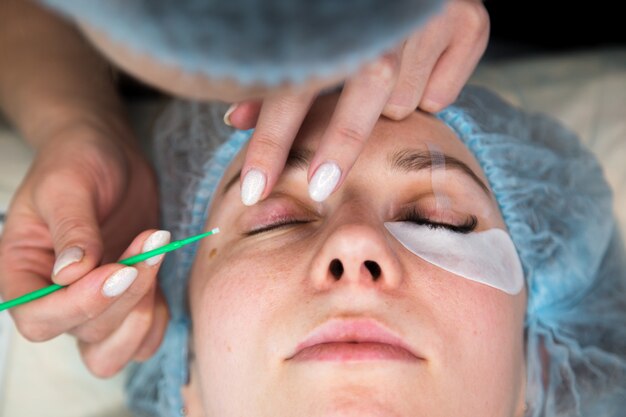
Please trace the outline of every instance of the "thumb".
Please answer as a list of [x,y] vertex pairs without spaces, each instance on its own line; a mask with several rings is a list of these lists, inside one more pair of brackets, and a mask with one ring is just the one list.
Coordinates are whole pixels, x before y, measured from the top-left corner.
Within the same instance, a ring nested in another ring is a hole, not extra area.
[[36,202],[39,206],[40,212],[49,229],[51,239],[55,254],[55,261],[52,272],[52,281],[60,285],[67,285],[79,279],[97,266],[101,261],[103,250],[101,231],[98,220],[95,196],[90,194],[89,188],[79,187],[73,187],[66,183],[66,187],[56,187],[43,192],[48,194],[47,198],[38,198]]

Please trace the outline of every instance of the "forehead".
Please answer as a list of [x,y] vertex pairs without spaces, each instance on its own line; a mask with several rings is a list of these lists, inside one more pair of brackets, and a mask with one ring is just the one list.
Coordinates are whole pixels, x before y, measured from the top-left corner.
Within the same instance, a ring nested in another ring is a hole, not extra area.
[[[415,111],[406,118],[400,121],[395,121],[382,116],[378,120],[371,134],[365,143],[354,169],[360,169],[359,165],[367,166],[376,159],[383,160],[392,152],[403,149],[429,150],[434,149],[464,162],[486,183],[486,179],[483,174],[479,164],[473,155],[450,128],[435,116],[419,111]],[[335,111],[335,107],[339,94],[334,94],[319,98],[312,107],[294,143],[294,148],[303,148],[314,151],[318,148]],[[340,138],[336,138],[337,143],[333,144],[335,149],[341,149]],[[333,141],[332,137],[327,137],[323,139]],[[359,109],[350,109],[351,112]]]
[[[464,162],[480,179],[483,183],[489,184],[478,162],[452,130],[440,120],[434,116],[417,110],[401,121],[393,121],[381,115],[372,132],[366,141],[351,172],[353,177],[356,173],[367,171],[370,173],[376,169],[380,169],[380,162],[389,161],[389,156],[398,151],[409,149],[429,152],[433,149]],[[320,97],[313,104],[293,144],[293,149],[300,150],[306,150],[310,156],[317,150],[322,140],[330,140],[334,148],[341,149],[340,139],[323,137],[334,114],[339,93]],[[218,195],[224,191],[226,183],[238,180],[237,174],[241,169],[247,149],[247,144],[235,158],[225,173],[218,189]]]

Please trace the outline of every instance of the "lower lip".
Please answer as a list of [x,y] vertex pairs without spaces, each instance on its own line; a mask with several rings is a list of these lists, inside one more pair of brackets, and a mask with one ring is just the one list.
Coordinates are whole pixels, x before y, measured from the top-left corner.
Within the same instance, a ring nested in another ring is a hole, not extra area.
[[387,344],[372,342],[361,342],[357,343],[341,342],[319,344],[305,348],[298,352],[292,359],[299,361],[331,361],[340,362],[363,361],[397,360],[402,361],[416,361],[418,358],[405,349],[400,347]]

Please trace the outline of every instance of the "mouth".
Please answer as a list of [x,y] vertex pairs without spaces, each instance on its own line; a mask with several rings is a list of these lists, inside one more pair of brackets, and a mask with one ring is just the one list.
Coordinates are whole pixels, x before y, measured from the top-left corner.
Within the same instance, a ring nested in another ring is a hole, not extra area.
[[294,354],[287,360],[302,361],[358,362],[365,361],[416,361],[424,359],[417,354],[399,337],[374,320],[368,319],[349,320],[333,319],[317,328],[297,346]]

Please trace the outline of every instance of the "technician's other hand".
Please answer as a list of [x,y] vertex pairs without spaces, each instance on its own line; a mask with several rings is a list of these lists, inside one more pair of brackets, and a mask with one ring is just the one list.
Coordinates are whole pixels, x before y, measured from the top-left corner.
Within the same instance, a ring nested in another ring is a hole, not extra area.
[[[146,242],[153,231],[138,233],[157,225],[157,196],[155,180],[151,169],[138,151],[126,141],[111,139],[112,133],[84,126],[77,127],[54,134],[39,151],[27,176],[13,199],[0,243],[0,293],[5,301],[54,283],[69,286],[50,295],[11,310],[19,331],[30,341],[45,341],[68,331],[77,337],[84,361],[93,373],[100,376],[111,376],[133,358],[144,359],[150,356],[159,345],[167,322],[167,308],[158,291],[155,277],[159,266],[145,262],[131,269],[111,262],[138,253],[153,243],[159,235]],[[170,236],[160,233],[161,240]]]
[[[381,114],[396,120],[404,119],[417,108],[430,112],[437,112],[453,102],[475,68],[487,45],[489,30],[489,18],[481,0],[451,0],[440,14],[435,16],[394,51],[365,66],[351,78],[347,80],[331,121],[310,163],[308,174],[310,197],[316,201],[323,201],[340,185],[353,165]],[[247,205],[252,205],[269,194],[281,173],[293,141],[316,95],[310,91],[299,95],[273,97],[261,102],[244,102],[231,109],[224,119],[239,129],[256,128],[248,149],[242,171],[242,202]]]

